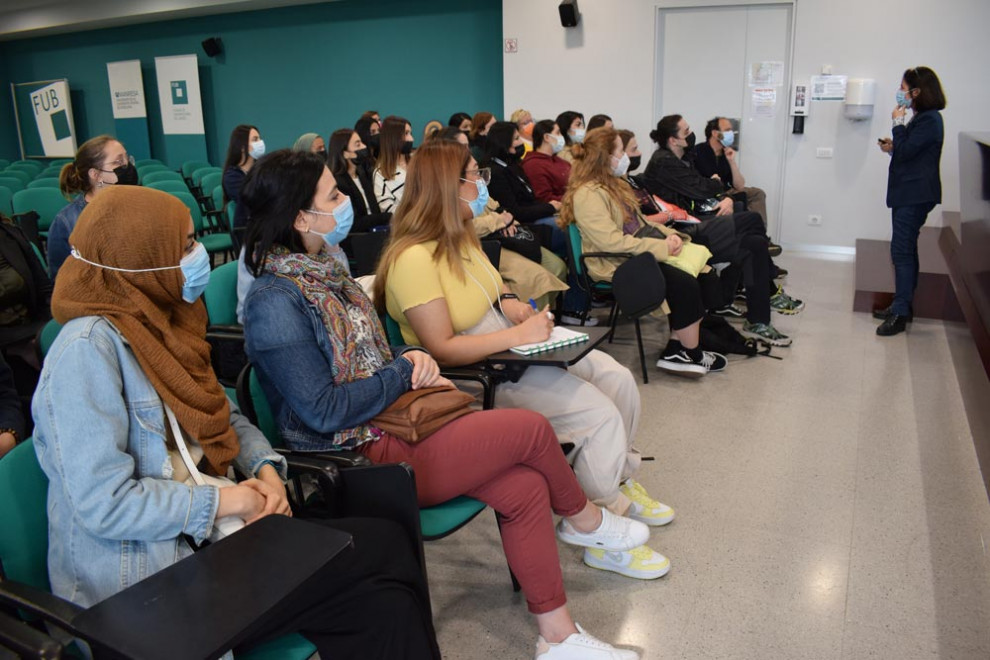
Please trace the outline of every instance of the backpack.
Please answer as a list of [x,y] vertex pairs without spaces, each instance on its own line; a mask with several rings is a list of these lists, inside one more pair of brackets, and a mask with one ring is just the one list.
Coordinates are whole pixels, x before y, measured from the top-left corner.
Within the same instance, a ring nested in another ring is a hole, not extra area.
[[700,347],[704,350],[719,353],[724,355],[733,354],[738,354],[750,357],[757,355],[776,357],[770,355],[771,346],[759,340],[746,338],[722,317],[707,313],[701,322],[700,331]]

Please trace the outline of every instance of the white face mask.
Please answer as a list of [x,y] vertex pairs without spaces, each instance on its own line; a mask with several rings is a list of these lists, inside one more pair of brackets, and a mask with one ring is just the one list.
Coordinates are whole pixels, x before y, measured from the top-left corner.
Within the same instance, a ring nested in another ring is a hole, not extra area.
[[565,138],[561,135],[556,135],[550,134],[550,137],[554,139],[554,143],[552,145],[552,153],[556,154],[563,150],[565,143]]
[[630,159],[627,153],[623,153],[621,157],[618,159],[618,163],[614,166],[612,171],[614,175],[619,177],[623,176],[627,173],[630,163]]
[[253,143],[252,144],[249,153],[250,156],[256,160],[262,157],[265,153],[265,144],[263,140],[260,139]]

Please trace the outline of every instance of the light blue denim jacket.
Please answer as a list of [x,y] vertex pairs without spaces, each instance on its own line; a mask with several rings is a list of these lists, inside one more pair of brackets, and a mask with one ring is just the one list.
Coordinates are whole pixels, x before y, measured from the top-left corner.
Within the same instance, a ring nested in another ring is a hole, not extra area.
[[[291,449],[303,451],[323,451],[343,448],[333,444],[333,434],[336,430],[351,428],[369,421],[411,387],[412,365],[407,359],[394,359],[370,377],[340,385],[335,384],[332,373],[333,349],[319,311],[308,302],[298,287],[288,278],[265,273],[255,280],[245,301],[245,332],[246,352],[258,372],[259,380],[273,411],[283,439]],[[408,350],[421,350],[415,347],[392,347],[395,358]]]
[[[172,480],[172,468],[165,444],[166,425],[163,404],[122,335],[104,317],[92,316],[72,320],[63,327],[45,359],[44,368],[33,400],[34,444],[41,467],[50,480],[48,496],[49,544],[48,571],[53,593],[87,608],[193,553],[181,535],[186,534],[199,543],[209,537],[220,500],[217,487],[191,486]],[[285,459],[272,450],[266,438],[231,405],[231,423],[240,440],[241,450],[233,465],[243,474],[254,476],[266,460],[274,462],[284,479]]]

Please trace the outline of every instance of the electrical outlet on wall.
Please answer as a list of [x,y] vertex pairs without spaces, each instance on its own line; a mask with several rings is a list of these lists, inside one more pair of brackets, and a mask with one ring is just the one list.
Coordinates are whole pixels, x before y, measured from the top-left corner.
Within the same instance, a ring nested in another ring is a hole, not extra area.
[[816,157],[822,159],[828,159],[833,157],[833,149],[828,147],[818,147],[816,150]]
[[822,215],[808,215],[808,224],[812,226],[822,226]]

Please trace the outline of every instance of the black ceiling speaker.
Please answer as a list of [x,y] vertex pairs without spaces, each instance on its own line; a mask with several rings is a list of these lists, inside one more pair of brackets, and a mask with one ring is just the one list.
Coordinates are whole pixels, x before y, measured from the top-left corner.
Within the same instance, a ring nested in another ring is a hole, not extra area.
[[203,41],[201,45],[207,56],[214,57],[222,53],[222,40],[217,36],[216,38],[209,38]]
[[577,0],[563,0],[558,7],[562,27],[577,27],[580,17],[577,6]]

